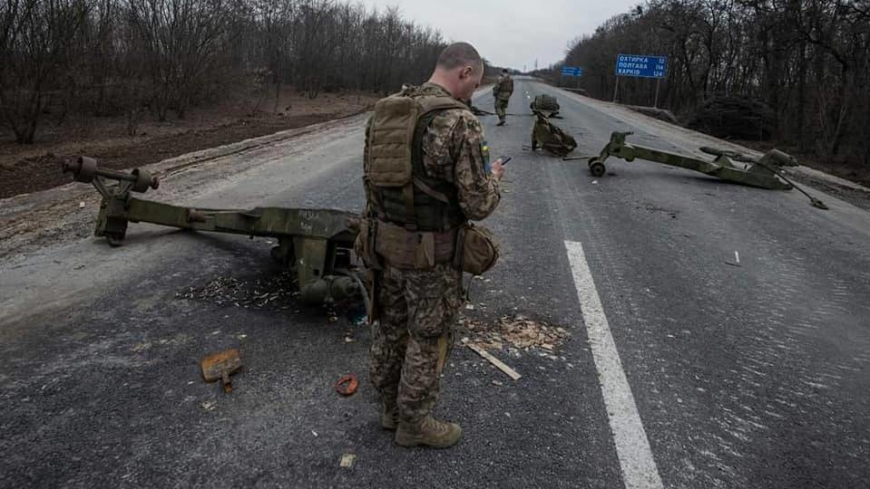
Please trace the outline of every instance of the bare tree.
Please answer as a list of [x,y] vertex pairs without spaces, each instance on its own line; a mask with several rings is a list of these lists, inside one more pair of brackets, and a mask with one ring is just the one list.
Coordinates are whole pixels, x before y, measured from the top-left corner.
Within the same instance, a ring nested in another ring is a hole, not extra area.
[[42,113],[47,95],[60,87],[59,81],[67,78],[73,46],[88,13],[88,6],[84,0],[9,0],[0,16],[3,20],[3,29],[0,48],[0,109],[4,120],[14,133],[18,142],[28,144],[33,142]]
[[[870,89],[870,4],[865,0],[652,0],[642,7],[608,20],[592,35],[577,39],[568,49],[564,63],[586,67],[583,85],[593,95],[604,98],[612,96],[615,80],[614,72],[616,55],[622,52],[669,56],[669,69],[661,88],[661,99],[672,110],[687,117],[707,102],[718,97],[729,97],[765,103],[778,117],[779,124],[773,134],[781,143],[816,152],[820,156],[837,158],[855,165],[869,165],[870,145]],[[625,79],[620,85],[620,100],[636,104],[651,104],[654,92],[649,81]]]

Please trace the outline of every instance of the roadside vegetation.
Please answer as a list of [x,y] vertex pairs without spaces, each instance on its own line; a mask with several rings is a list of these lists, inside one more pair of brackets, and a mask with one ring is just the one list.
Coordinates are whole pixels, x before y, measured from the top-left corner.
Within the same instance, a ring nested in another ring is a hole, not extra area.
[[174,118],[185,119],[193,108],[221,101],[231,93],[245,92],[254,102],[252,110],[268,107],[277,110],[283,87],[290,85],[312,100],[322,93],[349,90],[386,93],[408,80],[419,80],[427,74],[445,42],[437,31],[403,20],[396,9],[375,11],[356,5],[325,0],[4,0],[0,5],[0,124],[19,143],[34,143],[44,125],[62,125],[74,116],[125,117],[129,134],[135,136],[141,119],[152,116],[161,122]]
[[[585,75],[578,83],[593,97],[609,100],[614,96],[616,54],[665,55],[670,59],[667,74],[660,87],[659,106],[671,110],[685,125],[721,137],[745,141],[766,141],[762,146],[775,144],[815,161],[816,165],[850,178],[870,183],[870,0],[652,0],[607,21],[591,34],[572,41],[563,64],[584,67]],[[656,80],[621,77],[619,85],[619,102],[634,105],[653,105]],[[549,75],[559,74],[560,64]]]

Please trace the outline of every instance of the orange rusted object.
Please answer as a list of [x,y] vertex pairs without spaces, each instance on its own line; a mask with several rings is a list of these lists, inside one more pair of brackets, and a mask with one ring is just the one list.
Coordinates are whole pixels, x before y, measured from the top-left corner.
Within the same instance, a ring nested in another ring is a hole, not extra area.
[[335,388],[336,392],[343,396],[350,396],[356,393],[359,386],[359,383],[356,375],[350,374],[341,377],[335,384]]
[[203,377],[206,382],[222,381],[224,393],[231,393],[233,389],[232,383],[229,376],[243,368],[239,350],[237,348],[233,348],[209,355],[200,361]]

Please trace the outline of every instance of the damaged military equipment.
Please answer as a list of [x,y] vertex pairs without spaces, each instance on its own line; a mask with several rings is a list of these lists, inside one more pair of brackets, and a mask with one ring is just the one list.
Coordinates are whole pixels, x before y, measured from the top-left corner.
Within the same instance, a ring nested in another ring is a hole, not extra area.
[[279,263],[295,271],[302,301],[314,303],[329,302],[336,300],[367,299],[361,274],[352,257],[353,244],[357,234],[356,223],[357,214],[335,210],[267,207],[245,210],[207,209],[178,206],[133,197],[132,193],[145,193],[149,188],[158,189],[158,180],[143,170],[136,169],[129,174],[99,168],[95,159],[80,156],[77,160],[64,162],[63,171],[73,173],[75,181],[93,184],[102,196],[95,232],[96,237],[105,237],[111,246],[120,246],[126,235],[128,224],[143,222],[191,230],[277,238],[278,245],[272,249],[272,257]]
[[810,199],[812,205],[821,209],[827,209],[826,205],[792,183],[783,173],[783,166],[798,166],[795,158],[777,149],[772,149],[759,158],[756,158],[736,152],[707,147],[699,148],[702,152],[715,156],[712,161],[627,143],[626,138],[632,132],[613,132],[610,141],[598,156],[589,159],[588,165],[593,176],[600,177],[606,173],[605,161],[611,156],[630,162],[639,159],[689,169],[732,182],[760,188],[776,190],[789,190],[796,188]]
[[576,148],[577,144],[574,138],[552,123],[542,112],[535,110],[536,121],[533,127],[531,147],[533,151],[540,147],[546,151],[557,156],[564,156],[568,154]]
[[535,97],[530,107],[533,112],[540,112],[549,118],[558,117],[560,107],[555,97],[550,95],[542,94]]

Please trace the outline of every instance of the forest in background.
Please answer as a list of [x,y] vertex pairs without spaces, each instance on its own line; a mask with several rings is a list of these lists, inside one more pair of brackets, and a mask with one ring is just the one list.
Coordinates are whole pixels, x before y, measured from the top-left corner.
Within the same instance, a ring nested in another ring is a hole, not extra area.
[[[670,58],[666,76],[660,83],[659,106],[672,110],[686,125],[720,136],[738,139],[767,139],[831,165],[845,165],[862,172],[870,172],[870,0],[652,0],[605,22],[593,34],[580,37],[570,43],[564,62],[552,68],[551,76],[556,77],[562,65],[584,67],[585,73],[578,84],[592,96],[609,101],[614,95],[616,54],[664,55]],[[655,80],[620,77],[619,98],[620,103],[652,106],[655,94]]]
[[325,0],[4,0],[0,5],[0,128],[13,134],[18,143],[33,143],[40,125],[48,119],[54,124],[63,124],[67,116],[127,117],[133,136],[137,121],[147,114],[162,122],[171,117],[184,118],[191,107],[217,102],[240,90],[252,95],[258,104],[277,103],[283,87],[292,86],[312,99],[322,92],[353,90],[386,94],[399,88],[403,82],[420,82],[427,78],[446,42],[438,31],[403,19],[396,8],[377,11],[359,5]]

